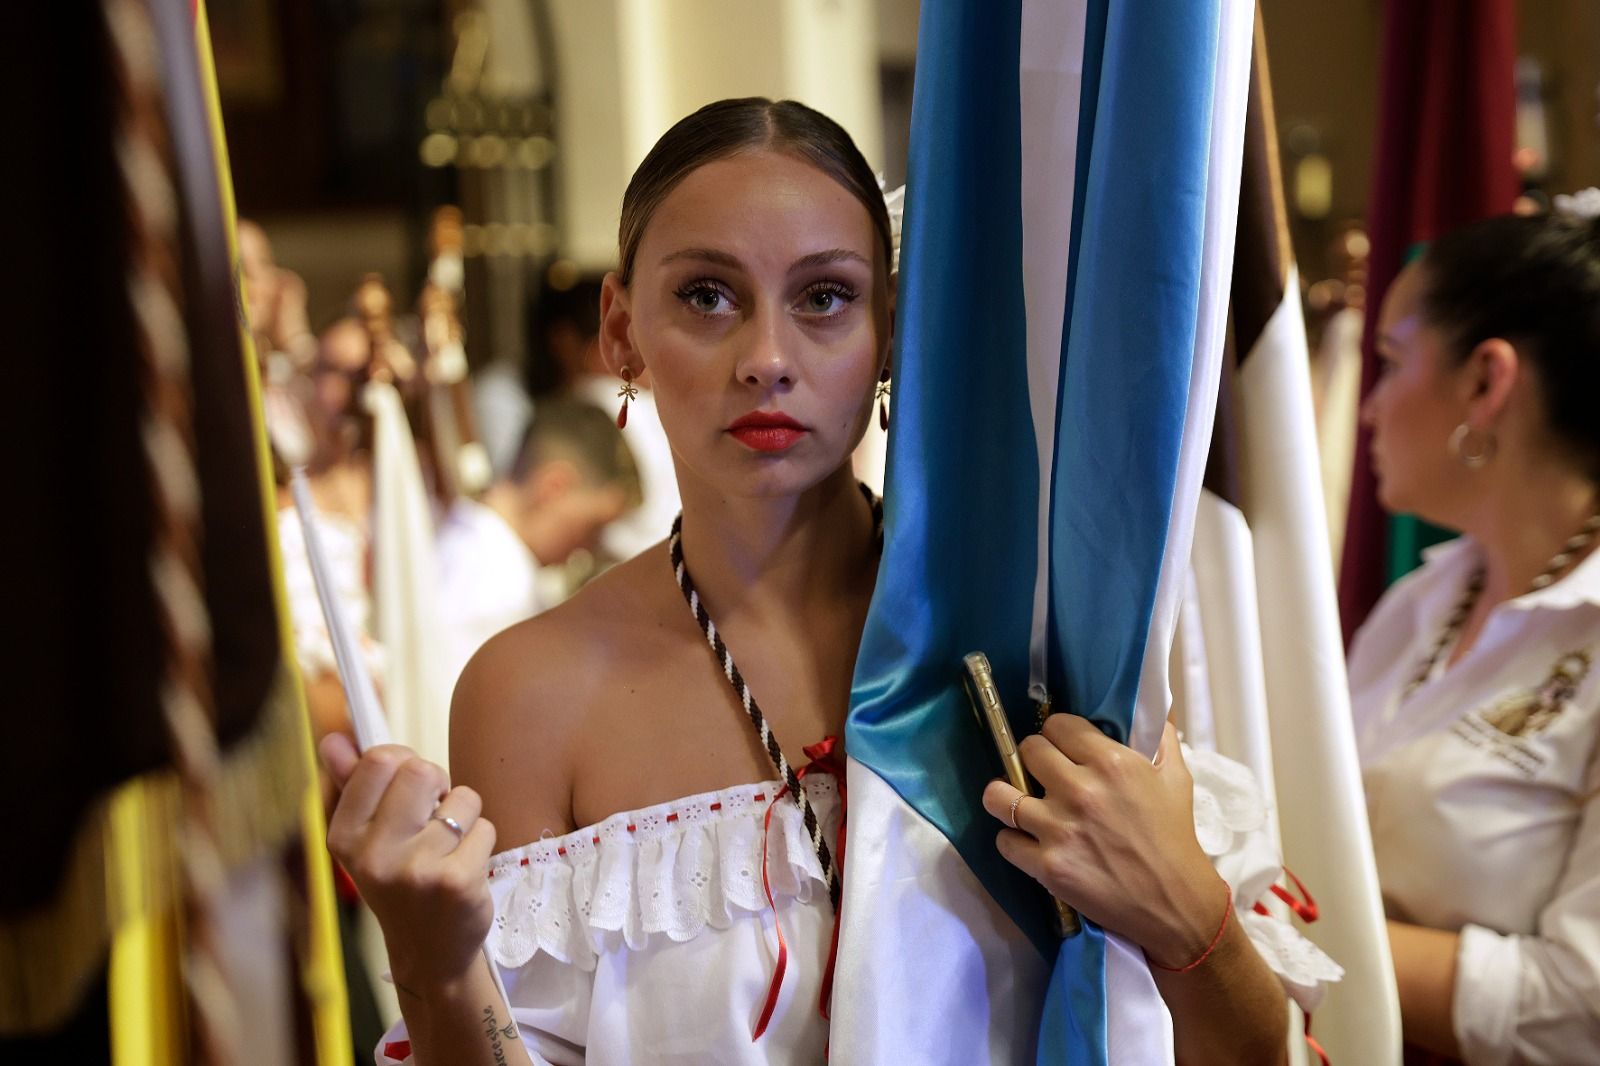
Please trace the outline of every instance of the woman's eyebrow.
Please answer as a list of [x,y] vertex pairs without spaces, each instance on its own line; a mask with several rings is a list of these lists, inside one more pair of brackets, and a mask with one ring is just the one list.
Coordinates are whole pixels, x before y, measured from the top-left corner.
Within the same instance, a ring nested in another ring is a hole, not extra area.
[[808,254],[798,259],[789,267],[791,272],[828,265],[839,262],[850,261],[870,266],[868,260],[857,252],[841,247]]
[[693,260],[709,263],[740,271],[744,266],[738,258],[726,252],[709,248],[688,248],[669,253],[660,261],[663,266],[675,261],[684,260]]

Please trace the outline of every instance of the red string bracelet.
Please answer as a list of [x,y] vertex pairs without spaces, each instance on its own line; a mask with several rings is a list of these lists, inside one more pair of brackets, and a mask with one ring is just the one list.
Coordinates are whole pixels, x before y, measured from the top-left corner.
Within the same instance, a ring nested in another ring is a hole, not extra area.
[[1206,961],[1220,942],[1234,910],[1231,888],[1228,893],[1226,908],[1218,929],[1210,943],[1199,956],[1185,966],[1179,967],[1167,966],[1146,957],[1151,966],[1166,972],[1181,974],[1192,971]]

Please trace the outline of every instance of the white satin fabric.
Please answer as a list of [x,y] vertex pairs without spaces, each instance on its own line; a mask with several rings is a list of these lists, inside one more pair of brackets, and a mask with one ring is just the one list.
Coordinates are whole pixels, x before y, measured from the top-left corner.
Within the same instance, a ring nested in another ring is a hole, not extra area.
[[448,766],[448,716],[453,678],[447,676],[444,657],[445,638],[438,607],[437,563],[432,505],[422,478],[415,445],[398,391],[389,383],[373,382],[364,387],[363,402],[373,418],[373,479],[372,588],[374,634],[389,653],[388,670],[382,699],[394,738],[440,766]]
[[844,1064],[907,1063],[938,1064],[1033,1063],[1039,1016],[1049,972],[1040,953],[986,892],[944,835],[902,800],[877,774],[850,758],[847,771],[852,849],[848,855],[844,911],[837,966],[833,1030],[833,1060]]

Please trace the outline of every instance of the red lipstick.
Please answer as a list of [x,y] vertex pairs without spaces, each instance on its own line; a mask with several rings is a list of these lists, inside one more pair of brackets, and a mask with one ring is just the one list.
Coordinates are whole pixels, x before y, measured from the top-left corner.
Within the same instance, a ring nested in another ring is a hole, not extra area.
[[784,451],[791,447],[810,431],[806,427],[781,411],[751,411],[735,420],[726,431],[741,443],[755,451],[772,453]]

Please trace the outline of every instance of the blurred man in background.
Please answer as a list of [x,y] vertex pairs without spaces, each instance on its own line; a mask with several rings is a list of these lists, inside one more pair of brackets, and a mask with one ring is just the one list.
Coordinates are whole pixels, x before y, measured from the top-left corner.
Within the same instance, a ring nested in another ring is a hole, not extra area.
[[592,405],[558,397],[541,398],[510,473],[492,484],[480,501],[458,498],[437,532],[441,612],[450,645],[447,658],[451,677],[457,677],[474,652],[493,634],[552,605],[551,582],[540,580],[543,569],[563,566],[580,551],[594,552],[604,529],[640,503],[640,478],[633,456],[610,416]]

